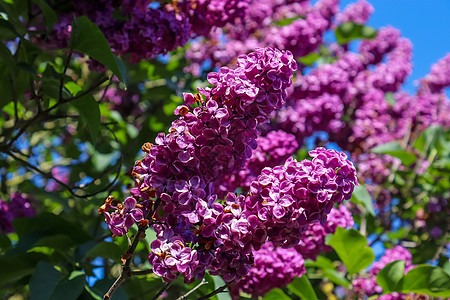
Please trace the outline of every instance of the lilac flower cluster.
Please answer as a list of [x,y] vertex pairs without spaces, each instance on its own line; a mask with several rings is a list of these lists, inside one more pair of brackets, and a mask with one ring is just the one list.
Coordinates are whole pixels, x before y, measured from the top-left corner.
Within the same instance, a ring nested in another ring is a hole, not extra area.
[[301,146],[304,142],[304,138],[311,136],[315,131],[327,131],[331,133],[339,132],[343,125],[341,120],[343,108],[343,103],[337,95],[331,95],[326,93],[316,98],[308,98],[298,101],[291,106],[289,106],[277,113],[277,121],[281,129],[296,136],[298,142]]
[[256,215],[264,222],[270,240],[276,245],[287,247],[293,246],[299,242],[301,234],[309,223],[318,221],[324,224],[327,216],[335,203],[341,204],[343,200],[349,200],[356,184],[357,186],[356,171],[352,163],[348,161],[345,154],[332,150],[326,150],[322,147],[308,153],[314,160],[297,162],[295,159],[289,158],[284,165],[273,168],[264,168],[261,174],[250,186],[250,193],[246,201],[247,208]]
[[[189,38],[190,34],[190,28],[189,20],[183,15],[175,11],[174,8],[168,5],[163,5],[155,9],[148,7],[148,1],[124,1],[117,7],[112,0],[104,0],[94,2],[84,1],[80,3],[73,2],[73,12],[78,16],[86,16],[93,22],[97,24],[107,39],[112,49],[116,54],[126,56],[133,64],[145,58],[152,58],[159,54],[164,54],[185,44]],[[60,15],[59,22],[54,26],[55,33],[49,36],[49,40],[45,45],[52,44],[58,47],[66,47],[70,36],[73,14],[62,14]],[[119,17],[114,17],[114,15],[119,15]]]
[[[92,22],[96,23],[104,34],[115,53],[128,58],[129,62],[136,63],[143,59],[153,58],[159,54],[165,54],[185,44],[191,36],[208,35],[211,29],[215,27],[222,27],[229,23],[233,23],[244,16],[250,1],[233,1],[213,0],[187,1],[173,5],[169,4],[162,4],[155,8],[148,7],[149,1],[122,1],[118,7],[113,0],[102,0],[95,2],[82,1],[83,3],[72,3],[75,16],[87,16]],[[67,47],[72,27],[73,14],[62,13],[58,22],[54,27],[55,33],[49,36],[50,41],[46,41],[46,46],[51,45],[58,47]]]
[[139,95],[130,91],[129,89],[127,90],[120,89],[114,86],[112,86],[99,96],[102,97],[103,101],[109,103],[110,109],[118,111],[124,119],[130,115],[137,116],[142,115],[143,109],[139,107],[140,97]]
[[[132,173],[135,177],[135,187],[124,203],[117,204],[109,197],[100,209],[105,215],[106,221],[115,235],[122,235],[136,222],[145,222],[152,207],[159,211],[151,216],[158,223],[154,226],[158,239],[151,244],[152,252],[149,259],[157,274],[170,282],[178,271],[184,276],[186,283],[202,277],[206,269],[213,275],[220,275],[226,282],[237,281],[247,273],[253,264],[253,250],[259,250],[267,239],[285,247],[298,243],[301,233],[310,223],[318,220],[324,222],[334,204],[350,198],[356,181],[356,170],[343,153],[322,148],[309,152],[313,160],[298,162],[290,158],[281,166],[264,169],[259,177],[250,184],[250,192],[247,196],[228,193],[223,204],[219,203],[215,187],[230,174],[237,174],[245,165],[257,147],[258,125],[265,123],[274,110],[282,107],[287,97],[286,89],[290,86],[292,73],[296,68],[296,63],[291,53],[269,48],[257,48],[255,52],[237,58],[237,69],[222,68],[208,75],[208,81],[213,87],[199,90],[201,94],[184,94],[185,104],[178,107],[174,113],[179,117],[172,124],[168,134],[160,133],[155,140],[155,145],[148,143],[141,149],[148,154],[143,160],[136,163]],[[263,143],[261,147],[280,159],[287,157],[285,150],[272,150]],[[152,205],[156,196],[158,204],[159,208]],[[296,143],[292,137],[289,145]]]
[[340,205],[339,208],[332,208],[328,216],[325,224],[315,223],[310,224],[302,235],[300,242],[294,248],[306,259],[310,259],[315,260],[319,254],[332,250],[333,249],[325,244],[325,237],[329,234],[333,234],[336,230],[337,226],[348,229],[353,227],[354,223],[351,213],[344,205]]
[[432,66],[429,74],[425,76],[425,78],[421,81],[422,89],[428,90],[432,93],[439,93],[446,87],[450,86],[450,54],[448,54]]
[[[113,234],[116,236],[121,236],[125,234],[132,225],[144,219],[144,217],[148,211],[148,207],[149,203],[137,203],[136,199],[132,197],[126,198],[123,203],[115,203],[114,199],[110,196],[106,200],[99,210],[99,213],[103,213],[105,217],[105,220]],[[110,208],[111,209],[115,210],[111,213],[109,212]]]
[[197,1],[187,1],[181,4],[189,19],[191,26],[191,30],[194,36],[208,36],[208,35],[212,27],[222,27],[228,24],[233,24],[238,20],[242,20],[245,15],[251,1],[252,0],[199,0]]
[[365,0],[358,0],[357,2],[350,4],[339,14],[338,14],[336,18],[338,23],[352,22],[360,24],[364,24],[368,21],[374,10],[373,6]]
[[276,247],[271,243],[267,242],[262,246],[260,250],[253,252],[254,258],[254,265],[249,271],[247,275],[238,282],[236,289],[252,295],[254,297],[264,296],[267,292],[275,288],[281,288],[289,284],[296,277],[300,277],[306,273],[303,257],[294,249],[287,249]]
[[[66,184],[70,183],[69,182],[70,170],[66,168],[62,167],[53,167],[51,171],[53,177],[58,180]],[[53,192],[61,189],[62,188],[60,184],[55,181],[54,179],[50,179],[45,187],[45,191]]]
[[[379,294],[382,292],[382,288],[376,284],[376,279],[377,275],[381,269],[382,269],[388,264],[394,261],[399,260],[405,261],[405,274],[415,266],[411,263],[412,258],[411,253],[406,249],[400,246],[395,246],[394,248],[388,249],[386,251],[379,261],[375,262],[369,272],[368,277],[355,278],[352,282],[353,291],[358,295],[362,296],[363,295],[371,296],[375,294]],[[390,295],[394,298],[387,297],[386,299],[406,299],[404,298],[395,298],[396,295]],[[403,294],[398,294],[399,297],[403,297]]]
[[152,251],[149,256],[149,259],[153,266],[153,273],[166,279],[165,280],[170,281],[176,278],[178,272],[182,274],[187,281],[192,281],[194,277],[196,268],[198,264],[198,260],[197,251],[186,246],[184,239],[175,235],[170,236],[165,236],[164,239],[156,239],[151,244]]
[[359,48],[359,53],[362,55],[364,64],[370,64],[375,65],[381,62],[384,55],[391,51],[395,48],[400,37],[400,31],[392,27],[389,26],[379,29],[377,36],[374,40],[363,40]]
[[276,27],[269,27],[267,33],[265,33],[265,40],[263,43],[277,48],[290,50],[295,57],[302,57],[316,50],[322,42],[322,34],[326,31],[328,24],[327,20],[322,17],[319,13],[308,13],[305,19],[299,19],[286,26]]
[[14,192],[11,196],[9,201],[5,201],[0,199],[0,228],[3,233],[10,233],[14,232],[14,227],[13,229],[12,223],[15,218],[30,217],[35,216],[36,212],[32,199],[26,195],[18,192]]
[[285,132],[281,130],[271,131],[265,136],[258,137],[256,141],[258,146],[248,161],[244,169],[242,169],[238,174],[231,174],[225,178],[221,178],[221,182],[217,182],[218,188],[217,192],[220,198],[224,192],[237,190],[235,189],[239,187],[245,191],[249,189],[250,184],[261,172],[266,167],[274,167],[285,162],[287,158],[293,155],[298,148],[298,144],[294,135]]

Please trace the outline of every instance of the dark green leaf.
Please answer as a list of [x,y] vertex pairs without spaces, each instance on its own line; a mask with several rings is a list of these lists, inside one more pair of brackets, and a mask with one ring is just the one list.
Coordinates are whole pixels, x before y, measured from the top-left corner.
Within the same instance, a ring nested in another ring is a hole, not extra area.
[[99,106],[92,95],[86,94],[80,98],[75,100],[71,102],[73,106],[77,108],[78,111],[87,125],[91,138],[93,144],[95,145],[100,129],[101,122],[100,115],[100,111]]
[[328,278],[333,283],[347,287],[349,287],[350,283],[345,277],[345,276],[337,271],[336,270],[332,262],[332,261],[327,258],[320,255],[319,255],[315,261],[308,260],[305,262],[305,266],[308,267],[317,267],[321,269],[323,273],[324,277]]
[[91,239],[89,235],[78,225],[71,223],[62,217],[46,212],[33,217],[21,218],[16,218],[13,222],[13,226],[16,232],[22,240],[23,236],[35,233],[45,236],[52,236],[60,234],[68,236],[77,243],[81,243]]
[[20,36],[14,27],[9,21],[2,19],[0,19],[0,28],[4,28],[11,32],[15,37],[16,37]]
[[44,16],[45,22],[49,30],[50,30],[54,27],[53,26],[57,21],[57,16],[54,10],[43,0],[34,0],[34,2],[38,5],[42,12]]
[[336,252],[346,267],[349,273],[352,274],[356,273],[369,266],[373,261],[375,257],[372,249],[367,246],[367,239],[354,229],[347,230],[337,226],[337,230],[328,243]]
[[44,300],[49,299],[53,291],[57,285],[61,277],[61,273],[55,269],[52,265],[46,262],[39,262],[30,280],[30,300]]
[[405,261],[398,260],[388,264],[378,273],[377,278],[377,284],[382,287],[384,293],[388,293],[396,291],[396,287],[404,275]]
[[318,299],[310,282],[305,273],[302,277],[296,277],[291,284],[288,285],[289,290],[295,294],[296,295],[306,300],[311,299]]
[[0,59],[5,65],[9,70],[9,72],[11,72],[14,74],[16,74],[17,70],[17,66],[14,58],[11,52],[6,46],[3,42],[1,43],[0,44]]
[[[0,94],[2,95],[0,98],[0,109],[1,109],[12,101],[12,95],[11,82],[8,75],[3,75],[1,76],[0,77]],[[0,64],[0,69],[4,67],[4,65]],[[5,72],[8,68],[4,68]]]
[[76,244],[70,237],[70,236],[62,234],[56,234],[58,235],[47,236],[42,238],[36,242],[33,246],[36,247],[47,247],[55,249],[62,251],[68,250],[68,249]]
[[408,166],[414,163],[417,159],[417,157],[413,154],[404,150],[400,144],[400,143],[394,141],[379,145],[371,149],[371,152],[375,153],[391,155],[392,156],[400,159],[401,160],[403,165]]
[[76,19],[73,24],[74,31],[72,29],[73,36],[71,36],[71,41],[73,44],[73,49],[84,53],[98,61],[110,69],[120,80],[126,84],[126,76],[123,63],[119,67],[118,58],[114,56],[106,39],[96,24],[91,22],[86,16],[81,16]]
[[437,125],[432,125],[423,131],[416,140],[413,147],[420,151],[423,155],[425,155],[432,149],[436,148],[440,139],[444,139],[444,132],[442,127]]
[[81,293],[84,287],[86,282],[85,277],[85,273],[81,271],[73,271],[67,279],[60,281],[53,291],[49,299],[50,300],[58,300],[62,299],[67,300],[76,300]]
[[450,297],[450,275],[441,268],[428,265],[420,265],[415,268],[409,271],[403,278],[399,284],[399,291],[405,293],[412,293],[425,294],[436,297]]
[[25,254],[14,256],[1,256],[0,259],[1,270],[0,275],[0,282],[2,283],[13,282],[25,276],[32,274],[38,262],[47,260],[47,256],[40,253],[25,253]]
[[337,26],[339,27],[335,30],[335,34],[338,44],[345,44],[353,40],[358,39],[373,39],[377,36],[377,32],[374,28],[367,26],[351,22],[347,22]]
[[375,213],[373,207],[372,199],[370,195],[365,187],[365,185],[361,184],[359,186],[355,186],[352,196],[350,200],[354,203],[358,204],[362,204],[365,208],[367,213],[372,214],[370,215],[375,215]]
[[272,289],[271,291],[266,294],[263,298],[263,300],[292,300],[289,296],[284,293],[281,289]]
[[11,242],[10,240],[6,234],[0,234],[0,249],[4,250],[9,248],[11,246]]
[[101,257],[108,258],[113,260],[117,262],[120,262],[121,255],[123,254],[121,249],[117,244],[110,242],[100,242],[95,246],[87,252],[86,257],[92,257],[90,258]]

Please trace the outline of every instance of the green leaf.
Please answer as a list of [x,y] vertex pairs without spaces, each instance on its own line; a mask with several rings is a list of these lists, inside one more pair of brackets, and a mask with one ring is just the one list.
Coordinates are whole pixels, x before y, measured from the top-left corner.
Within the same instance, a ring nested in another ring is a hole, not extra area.
[[11,72],[15,74],[17,70],[17,66],[14,58],[11,52],[6,46],[3,42],[1,43],[0,44],[0,60],[3,61],[3,62],[9,70]]
[[123,254],[121,249],[117,244],[110,242],[101,242],[88,251],[85,257],[89,257],[93,258],[98,257],[102,257],[111,259],[117,262],[120,262],[121,255]]
[[289,296],[285,294],[282,290],[277,288],[278,289],[274,289],[267,293],[263,298],[263,300],[292,300]]
[[21,255],[11,256],[0,256],[0,264],[1,268],[0,277],[0,282],[3,284],[16,281],[21,278],[28,275],[32,274],[35,269],[38,262],[42,262],[48,259],[47,256],[40,253],[26,253]]
[[[11,83],[9,79],[9,76],[0,74],[0,94],[2,95],[0,98],[0,110],[12,101],[12,95]],[[5,66],[1,64],[0,64],[0,70]],[[5,73],[7,70],[7,68],[4,68]]]
[[341,44],[345,44],[353,40],[358,39],[373,39],[377,36],[377,32],[374,28],[367,26],[351,22],[347,22],[338,26],[335,31],[335,35],[338,43]]
[[289,290],[295,294],[296,295],[306,300],[311,299],[318,299],[318,298],[306,274],[305,274],[301,277],[296,277],[291,284],[288,285]]
[[437,147],[439,143],[440,140],[444,139],[444,132],[442,127],[437,125],[432,125],[423,131],[416,140],[414,144],[414,148],[415,148],[425,155],[433,149]]
[[53,291],[57,285],[61,277],[61,273],[55,269],[52,265],[46,262],[39,262],[30,280],[30,300],[44,300],[49,299]]
[[320,58],[320,56],[318,53],[314,52],[312,52],[305,56],[298,58],[298,61],[303,64],[309,66],[310,66]]
[[71,39],[73,49],[84,53],[88,55],[101,63],[111,70],[125,85],[126,83],[126,73],[124,65],[111,51],[109,44],[97,25],[89,20],[86,16],[80,16],[74,21]]
[[331,260],[323,256],[319,255],[315,261],[308,260],[305,262],[305,266],[308,267],[317,267],[321,269],[323,273],[323,276],[327,278],[332,282],[338,285],[343,285],[341,286],[349,287],[350,286],[350,282],[346,279],[344,275],[338,272],[335,268]]
[[377,284],[382,287],[384,293],[388,293],[396,291],[396,287],[404,275],[405,261],[398,260],[388,264],[378,273],[377,278]]
[[351,197],[350,201],[354,203],[363,205],[365,208],[367,213],[372,214],[370,215],[375,215],[371,196],[370,195],[365,187],[365,185],[361,184],[359,186],[355,186],[354,190]]
[[13,221],[13,226],[20,239],[26,235],[39,234],[43,236],[52,236],[60,234],[68,236],[77,243],[84,243],[92,238],[78,225],[71,223],[61,216],[59,216],[46,212],[33,217],[17,218]]
[[100,111],[99,106],[92,95],[86,94],[80,98],[75,100],[71,102],[73,106],[77,108],[78,111],[87,125],[91,138],[93,145],[95,145],[100,129],[101,122],[100,115]]
[[283,19],[273,22],[274,25],[282,27],[282,26],[286,26],[291,24],[295,21],[299,19],[305,19],[305,16],[301,15],[299,15],[297,16]]
[[386,92],[388,93],[385,93],[385,99],[387,103],[391,106],[394,106],[396,102],[396,100],[394,96],[394,93],[390,92]]
[[34,2],[38,5],[42,12],[44,16],[45,22],[47,26],[48,29],[51,30],[56,22],[58,18],[54,10],[43,0],[34,0]]
[[425,294],[436,297],[450,297],[450,275],[441,268],[428,265],[420,265],[415,268],[409,271],[403,278],[399,284],[399,291],[403,293],[410,293]]
[[47,247],[55,249],[62,251],[65,251],[76,244],[70,237],[69,235],[61,234],[55,234],[57,235],[47,236],[42,238],[34,244],[34,247]]
[[339,257],[345,265],[349,273],[352,274],[356,273],[369,266],[375,258],[373,251],[370,247],[367,246],[367,239],[356,230],[352,229],[347,230],[340,227],[337,227],[336,231],[328,243],[335,250]]
[[4,250],[9,248],[11,246],[11,242],[10,240],[6,234],[0,234],[0,249]]
[[49,299],[50,300],[58,300],[62,299],[67,300],[76,300],[83,290],[86,283],[85,277],[85,273],[81,271],[73,271],[67,279],[60,281],[53,291]]
[[413,154],[404,150],[400,144],[400,143],[394,141],[379,145],[371,149],[371,152],[381,154],[386,154],[400,159],[403,165],[408,166],[414,163],[417,159],[417,157]]

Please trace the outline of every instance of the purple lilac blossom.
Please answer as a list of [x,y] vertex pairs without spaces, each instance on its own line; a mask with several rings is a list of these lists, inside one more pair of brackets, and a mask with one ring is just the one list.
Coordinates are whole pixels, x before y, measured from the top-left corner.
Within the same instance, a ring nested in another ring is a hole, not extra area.
[[4,201],[0,199],[0,228],[3,233],[10,233],[14,232],[14,227],[13,229],[12,223],[15,218],[31,217],[36,215],[36,210],[33,204],[33,200],[25,194],[17,192],[14,192],[10,197],[10,201]]
[[[185,44],[189,38],[191,26],[186,16],[175,11],[173,7],[169,5],[163,5],[156,9],[151,8],[146,5],[149,1],[141,1],[142,3],[138,5],[131,1],[126,1],[116,8],[112,0],[104,0],[92,2],[84,1],[81,3],[73,3],[75,16],[86,16],[93,22],[97,24],[111,46],[114,53],[128,58],[130,62],[135,63],[143,59],[147,59],[152,58],[159,54],[164,54]],[[73,18],[72,14],[62,14],[54,28],[55,33],[49,36],[49,41],[46,41],[46,45],[53,45],[57,47],[67,47],[68,42],[72,28],[71,26]],[[114,17],[115,11],[121,18]]]
[[374,10],[373,6],[368,2],[364,0],[358,0],[357,2],[350,4],[339,14],[338,14],[336,18],[338,23],[352,22],[360,24],[364,24],[368,21]]
[[430,73],[423,78],[421,82],[421,88],[432,93],[440,93],[446,87],[450,86],[450,52],[446,56],[441,59],[431,67]]
[[220,198],[224,192],[236,190],[239,186],[243,191],[247,191],[251,183],[261,172],[266,167],[274,167],[286,161],[288,157],[292,156],[299,147],[295,136],[287,133],[281,130],[271,131],[265,136],[258,137],[256,141],[258,145],[257,149],[253,152],[252,156],[248,161],[244,169],[242,169],[239,173],[228,176],[218,183],[218,194]]
[[[66,184],[70,183],[69,182],[70,170],[66,168],[60,167],[53,167],[51,171],[53,177],[58,180]],[[59,183],[52,179],[50,179],[47,184],[45,188],[46,191],[51,192],[57,191],[61,189],[62,188]]]
[[308,98],[296,101],[295,104],[277,112],[277,119],[278,125],[281,129],[294,135],[295,135],[300,146],[303,144],[305,138],[310,136],[317,131],[326,131],[330,133],[338,132],[343,125],[341,118],[343,113],[344,107],[340,98],[336,95],[331,95],[326,93],[316,98]]
[[302,57],[316,50],[322,41],[322,34],[326,31],[328,23],[319,13],[308,13],[305,19],[300,18],[288,25],[279,27],[271,27],[267,28],[267,32],[264,33],[265,39],[263,43],[282,49],[285,49],[291,51],[295,57]]
[[366,64],[370,64],[375,65],[381,62],[384,55],[391,51],[395,48],[400,37],[400,31],[390,26],[384,27],[379,30],[377,35],[374,40],[363,40],[359,47],[359,52],[362,56],[363,62]]
[[327,216],[335,203],[341,204],[343,200],[348,200],[357,182],[356,177],[356,171],[352,163],[348,161],[346,155],[335,150],[327,150],[323,148],[318,148],[308,153],[313,159],[312,161],[304,160],[298,163],[294,158],[289,158],[284,165],[273,168],[263,168],[261,175],[250,185],[250,194],[246,200],[246,205],[264,224],[267,230],[269,239],[276,245],[288,247],[298,244],[302,233],[309,223],[318,222],[324,224]]
[[[148,143],[142,147],[147,156],[141,161],[137,161],[132,173],[135,178],[135,187],[131,191],[132,196],[126,199],[127,203],[114,205],[110,198],[101,209],[112,231],[119,235],[125,233],[131,225],[146,217],[151,197],[157,197],[162,205],[153,216],[159,224],[154,226],[159,240],[152,247],[156,254],[151,253],[149,259],[166,281],[170,281],[176,271],[183,273],[186,283],[202,277],[207,268],[212,275],[220,275],[226,282],[237,281],[247,273],[253,263],[252,250],[258,250],[267,239],[286,247],[298,242],[301,233],[308,224],[318,220],[324,222],[333,205],[349,198],[356,182],[356,170],[343,153],[322,148],[309,152],[314,161],[297,162],[289,158],[283,166],[264,169],[258,179],[252,183],[249,196],[228,193],[223,205],[219,202],[214,186],[230,173],[237,173],[243,168],[257,147],[258,125],[267,122],[273,111],[283,106],[287,96],[286,90],[291,83],[291,76],[297,65],[291,53],[269,48],[258,48],[255,52],[237,58],[237,69],[221,68],[207,77],[212,88],[199,89],[201,94],[184,94],[185,105],[179,106],[174,113],[179,116],[172,124],[167,135],[160,133],[155,140],[155,145]],[[167,261],[167,255],[174,246],[177,261],[182,261],[183,270],[174,269],[174,260]],[[189,242],[195,249],[184,250]],[[111,214],[108,209],[116,209]]]
[[246,293],[250,294],[254,297],[264,296],[266,293],[275,288],[282,288],[289,284],[296,277],[300,277],[306,273],[303,257],[293,248],[287,249],[276,247],[271,243],[267,242],[257,251],[253,251],[254,259],[254,264],[245,277],[238,282],[237,289]]
[[194,37],[197,36],[208,36],[211,28],[218,27],[223,27],[227,24],[233,24],[239,20],[243,20],[246,15],[246,12],[252,0],[199,0],[197,1],[184,1],[183,9],[188,16],[191,27],[191,31]]

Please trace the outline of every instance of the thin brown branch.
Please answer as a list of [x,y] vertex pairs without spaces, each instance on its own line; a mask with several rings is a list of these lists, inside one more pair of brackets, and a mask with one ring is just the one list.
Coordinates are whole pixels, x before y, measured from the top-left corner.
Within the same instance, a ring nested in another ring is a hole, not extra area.
[[184,300],[191,294],[197,290],[197,289],[206,284],[208,284],[208,282],[203,278],[201,282],[195,287],[188,292],[184,295],[183,295],[176,299],[179,300]]
[[[135,251],[138,244],[141,240],[145,238],[145,232],[151,223],[151,219],[150,222],[144,223],[146,222],[141,222],[138,226],[138,231],[132,243],[122,257],[122,271],[120,276],[116,280],[105,295],[103,299],[106,300],[110,299],[111,297],[122,283],[128,278],[134,275],[137,271],[132,271],[130,267],[131,262]],[[148,220],[158,208],[161,202],[162,201],[158,198],[154,204],[152,209],[150,210],[145,219]]]
[[10,140],[6,146],[9,149],[13,144],[27,129],[30,126],[34,123],[40,120],[45,120],[48,116],[51,111],[56,108],[63,104],[67,103],[80,98],[90,93],[96,89],[102,84],[108,80],[108,77],[103,76],[99,81],[91,87],[86,90],[86,91],[78,93],[78,94],[67,99],[63,99],[47,109],[37,114],[32,118],[27,121],[20,129],[18,133]]
[[198,300],[205,300],[220,293],[225,292],[225,291],[230,285],[234,283],[234,281],[232,281],[226,284],[221,287],[217,288],[216,290],[204,296],[197,299]]
[[131,275],[133,276],[146,275],[153,273],[153,269],[149,269],[145,270],[139,270],[131,271]]
[[175,280],[175,279],[171,281],[166,283],[157,293],[152,299],[152,300],[156,300],[170,287]]
[[62,101],[63,99],[63,92],[65,76],[68,68],[69,67],[73,52],[73,50],[74,49],[70,48],[66,63],[64,67],[64,69],[61,75],[59,89],[59,101]]

